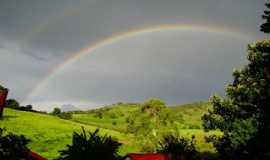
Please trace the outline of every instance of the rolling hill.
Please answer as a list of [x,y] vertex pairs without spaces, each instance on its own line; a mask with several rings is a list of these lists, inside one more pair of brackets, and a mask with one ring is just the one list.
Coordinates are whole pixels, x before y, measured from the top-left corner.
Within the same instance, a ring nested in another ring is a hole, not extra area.
[[[88,125],[81,124],[74,122],[66,120],[60,119],[60,118],[44,114],[33,113],[29,112],[19,111],[6,108],[4,114],[3,120],[0,120],[0,128],[6,128],[7,132],[11,132],[17,134],[24,134],[26,137],[31,139],[31,143],[29,144],[29,148],[36,152],[41,154],[41,155],[50,159],[56,158],[59,150],[65,148],[66,144],[70,144],[72,136],[73,131],[80,132],[82,125],[86,130],[91,131],[96,130],[96,127]],[[131,135],[121,133],[113,130],[101,129],[101,133],[110,135],[116,138],[121,141],[125,141],[125,140],[130,138]]]
[[[141,104],[136,104],[120,103],[101,108],[82,112],[73,112],[73,116],[72,120],[76,122],[87,124],[100,127],[114,130],[122,132],[126,132],[126,120],[130,114],[138,110]],[[195,102],[195,103],[173,106],[168,107],[171,111],[176,120],[179,124],[179,128],[184,129],[202,129],[201,122],[201,116],[206,113],[211,106],[208,102]]]
[[[24,134],[26,137],[31,139],[31,143],[29,144],[29,148],[45,157],[52,159],[58,157],[58,151],[65,148],[66,144],[71,144],[72,135],[73,131],[80,132],[82,125],[87,131],[92,131],[97,128],[101,128],[100,133],[110,135],[124,144],[120,149],[119,153],[122,155],[132,152],[140,152],[140,147],[135,142],[134,136],[126,131],[127,122],[127,117],[134,112],[139,109],[140,104],[130,104],[120,103],[93,110],[72,112],[73,115],[71,120],[64,120],[57,117],[46,114],[19,111],[7,108],[4,113],[4,119],[0,121],[0,128],[5,128],[8,132],[12,132],[18,134]],[[204,138],[205,134],[201,127],[200,117],[211,107],[209,103],[203,102],[189,104],[169,107],[175,118],[180,135],[187,137],[196,136],[197,142],[197,146],[200,151],[214,151],[212,145],[205,143]]]

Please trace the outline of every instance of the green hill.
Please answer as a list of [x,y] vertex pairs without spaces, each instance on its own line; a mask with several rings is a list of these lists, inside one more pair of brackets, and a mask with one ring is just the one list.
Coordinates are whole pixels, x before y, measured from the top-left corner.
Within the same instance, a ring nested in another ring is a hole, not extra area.
[[[108,129],[118,131],[122,133],[127,133],[127,124],[128,126],[127,119],[131,113],[138,111],[141,104],[132,104],[120,103],[101,108],[82,112],[73,112],[73,116],[72,120],[76,122],[90,125]],[[174,120],[177,125],[177,129],[180,135],[190,138],[193,135],[195,135],[197,140],[197,146],[200,151],[214,151],[212,145],[205,143],[204,139],[205,133],[202,128],[201,116],[206,113],[212,106],[207,102],[197,102],[193,103],[167,107],[171,112],[171,116],[174,117]]]
[[177,116],[182,118],[181,124],[181,128],[184,129],[200,129],[202,128],[202,124],[201,117],[208,112],[209,109],[211,109],[211,104],[207,102],[196,102],[194,103],[186,104],[182,105],[172,106],[170,108]]
[[[140,104],[130,104],[120,103],[93,110],[86,111],[82,112],[74,112],[72,120],[76,122],[87,124],[100,127],[114,130],[122,132],[126,132],[127,125],[126,121],[129,115],[139,109]],[[173,116],[179,124],[179,128],[184,129],[202,129],[201,122],[201,116],[206,113],[211,106],[208,102],[195,102],[195,103],[173,106],[168,107],[172,112]]]
[[[80,132],[82,125],[87,130],[92,131],[98,128],[102,128],[100,133],[106,134],[118,139],[123,145],[119,151],[121,155],[132,152],[139,152],[141,148],[136,142],[134,136],[126,131],[127,123],[127,117],[134,112],[135,112],[140,108],[140,104],[127,104],[121,103],[93,110],[72,112],[73,116],[72,120],[64,120],[57,117],[45,114],[36,113],[13,110],[14,109],[5,109],[4,115],[4,119],[0,121],[0,128],[6,128],[7,132],[12,132],[18,134],[23,134],[32,140],[28,147],[45,157],[52,159],[58,156],[58,151],[66,147],[66,143],[70,145],[73,131]],[[210,107],[209,103],[201,102],[189,104],[169,107],[170,110],[177,124],[177,129],[181,135],[189,138],[193,135],[195,135],[197,139],[197,146],[200,151],[214,151],[212,145],[205,143],[204,138],[205,134],[201,128],[201,122],[200,118]]]
[[[42,114],[20,111],[6,108],[4,114],[3,120],[0,120],[0,128],[5,128],[8,132],[12,132],[18,134],[24,134],[26,137],[31,139],[31,143],[29,144],[29,148],[33,150],[50,159],[57,157],[59,150],[65,148],[66,144],[71,143],[71,140],[73,131],[81,132],[81,126],[85,127],[86,130],[92,131],[97,128],[89,125],[81,124],[66,120],[61,119],[53,116]],[[101,133],[110,135],[120,140],[121,141],[125,141],[130,138],[131,135],[121,133],[113,130],[101,129]]]

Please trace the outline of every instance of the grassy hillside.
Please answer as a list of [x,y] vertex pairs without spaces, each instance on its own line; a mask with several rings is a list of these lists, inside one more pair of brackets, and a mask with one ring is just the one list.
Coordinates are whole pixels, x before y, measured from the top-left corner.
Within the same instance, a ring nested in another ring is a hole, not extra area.
[[183,129],[201,129],[202,127],[202,123],[201,119],[202,115],[203,115],[208,112],[208,111],[211,107],[211,104],[207,102],[194,102],[196,103],[184,104],[185,105],[171,106],[170,108],[176,115],[177,117],[181,117],[182,121],[180,121],[180,127]]
[[139,109],[139,104],[125,104],[119,103],[121,104],[116,104],[102,108],[83,112],[79,112],[74,114],[72,120],[76,122],[93,125],[94,126],[98,126],[98,127],[110,129],[122,132],[126,132],[126,120],[129,115],[133,112]]
[[[73,114],[73,121],[85,124],[90,124],[90,125],[117,131],[127,133],[127,117],[131,114],[139,109],[140,104],[127,104],[119,103],[121,104],[116,104],[102,108],[88,111],[84,112],[78,112]],[[197,146],[200,151],[213,151],[212,145],[205,143],[204,138],[205,134],[202,128],[201,116],[206,113],[211,106],[208,102],[197,102],[196,103],[174,106],[170,106],[169,109],[172,113],[172,116],[175,117],[175,122],[177,125],[177,129],[180,135],[190,138],[193,135],[195,135],[197,140]]]
[[[12,132],[18,134],[24,134],[26,137],[31,139],[33,141],[29,144],[29,148],[33,150],[50,159],[57,157],[58,153],[58,150],[65,148],[66,144],[71,143],[71,140],[73,131],[81,131],[81,126],[85,127],[86,130],[94,131],[96,128],[89,125],[85,125],[77,123],[70,121],[59,119],[59,118],[47,115],[28,112],[12,110],[13,109],[5,109],[4,115],[4,119],[0,121],[0,128],[6,128],[7,132]],[[125,141],[130,138],[130,135],[120,133],[120,132],[104,129],[100,129],[101,133],[110,135],[120,140],[121,141]]]
[[[133,112],[139,109],[140,104],[126,104],[120,103],[122,104],[116,104],[102,108],[88,111],[84,112],[80,112],[73,114],[73,121],[100,127],[114,130],[124,132],[126,131],[127,124],[126,121],[128,116]],[[196,102],[189,104],[174,106],[170,106],[169,109],[171,110],[176,122],[179,124],[179,128],[184,129],[202,129],[201,122],[201,116],[206,113],[211,106],[208,102]]]
[[[140,152],[141,148],[134,136],[126,131],[127,123],[127,117],[131,114],[139,109],[140,104],[123,104],[121,103],[98,109],[82,112],[73,112],[73,120],[65,120],[52,116],[44,114],[35,113],[13,110],[7,108],[4,113],[4,119],[0,121],[0,128],[6,128],[8,132],[12,132],[18,134],[23,134],[33,141],[29,144],[29,148],[46,157],[52,159],[58,156],[58,151],[65,148],[66,144],[71,144],[72,135],[73,131],[81,132],[81,125],[87,130],[94,131],[97,127],[102,128],[100,133],[110,135],[118,139],[123,145],[120,149],[120,154],[124,155],[131,152]],[[212,145],[205,143],[204,138],[205,134],[201,128],[201,117],[210,107],[209,103],[201,102],[186,105],[174,106],[169,107],[177,124],[176,128],[181,136],[190,137],[195,134],[197,141],[197,146],[200,151],[214,151]]]

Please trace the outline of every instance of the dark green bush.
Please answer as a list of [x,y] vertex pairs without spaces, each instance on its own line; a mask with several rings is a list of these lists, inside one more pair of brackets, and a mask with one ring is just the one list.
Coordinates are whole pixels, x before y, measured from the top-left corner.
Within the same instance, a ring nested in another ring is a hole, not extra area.
[[3,134],[4,130],[0,128],[0,159],[3,160],[26,160],[26,158],[24,158],[28,152],[29,151],[26,146],[28,144],[29,140],[27,139],[22,135],[17,135],[10,133],[9,133],[6,135]]
[[68,119],[66,120],[72,119],[72,113],[67,112],[63,112],[59,114],[58,117],[64,119]]
[[118,122],[114,121],[113,120],[112,125],[116,126],[118,124],[116,123]]
[[61,114],[61,109],[59,108],[54,108],[52,112],[51,113],[52,115],[57,116],[60,114]]
[[0,90],[6,90],[8,88],[6,88],[1,85],[0,86]]
[[171,160],[180,160],[178,159],[185,160],[191,160],[196,159],[197,152],[195,146],[195,138],[193,135],[191,140],[181,137],[177,137],[172,135],[168,135],[168,136],[163,137],[163,139],[160,143],[160,149],[157,151],[161,153],[166,153],[170,155],[171,156]]
[[95,113],[95,117],[97,117],[101,119],[103,118],[103,114],[102,111],[96,111]]
[[88,136],[84,129],[82,129],[82,133],[78,133],[74,132],[73,137],[72,143],[71,145],[67,145],[67,149],[65,150],[59,151],[60,153],[60,157],[56,159],[59,160],[109,160],[114,160],[118,158],[117,151],[121,144],[114,140],[109,136],[103,136],[99,135],[99,130],[97,129],[96,131],[92,132],[88,132]]
[[33,109],[32,105],[21,106],[19,102],[14,99],[8,99],[6,102],[6,107],[9,108],[10,108],[23,111],[34,112],[39,112],[34,110]]
[[66,120],[72,119],[72,112],[61,112],[61,109],[59,108],[54,108],[54,109],[50,114],[54,116],[56,116],[62,119],[68,119]]

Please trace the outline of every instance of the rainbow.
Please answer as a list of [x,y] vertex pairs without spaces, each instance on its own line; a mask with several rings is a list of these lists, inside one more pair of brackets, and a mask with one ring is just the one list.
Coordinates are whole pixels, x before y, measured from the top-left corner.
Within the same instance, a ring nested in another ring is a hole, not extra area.
[[251,38],[244,33],[237,31],[225,28],[220,27],[206,26],[201,25],[197,26],[191,25],[181,25],[173,24],[171,25],[161,25],[153,27],[149,27],[138,29],[130,30],[126,32],[114,34],[108,37],[94,43],[92,43],[85,47],[80,49],[77,51],[70,54],[62,61],[64,62],[59,64],[55,67],[51,69],[45,77],[30,93],[26,98],[25,101],[28,101],[27,102],[37,95],[54,77],[70,64],[91,53],[95,50],[99,49],[103,47],[114,43],[120,40],[130,38],[137,35],[141,35],[149,33],[159,32],[178,31],[183,31],[202,32],[206,32],[213,33],[226,36],[225,35],[233,37],[239,39],[247,41],[249,41]]

